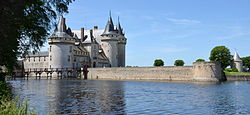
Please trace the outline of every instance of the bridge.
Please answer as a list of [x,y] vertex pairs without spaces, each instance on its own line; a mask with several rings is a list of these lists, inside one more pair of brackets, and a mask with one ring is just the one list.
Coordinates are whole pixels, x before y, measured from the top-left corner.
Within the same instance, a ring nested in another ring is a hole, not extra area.
[[[13,76],[14,78],[18,76],[22,76],[24,79],[28,79],[33,72],[35,74],[35,78],[37,79],[41,79],[41,77],[47,77],[47,79],[52,79],[52,74],[55,73],[57,74],[57,78],[60,79],[62,79],[64,74],[66,74],[67,77],[75,77],[77,76],[73,76],[73,73],[77,75],[81,75],[85,76],[82,78],[87,79],[88,70],[86,65],[85,67],[81,68],[31,68],[19,69],[15,69],[13,72]],[[42,73],[45,73],[46,76],[42,76]],[[84,74],[81,74],[82,73]]]

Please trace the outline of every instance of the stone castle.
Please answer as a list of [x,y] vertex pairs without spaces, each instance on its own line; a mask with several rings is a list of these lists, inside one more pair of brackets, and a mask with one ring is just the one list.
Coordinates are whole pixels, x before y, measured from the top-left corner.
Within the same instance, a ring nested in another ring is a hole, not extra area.
[[57,25],[52,35],[48,38],[48,42],[49,46],[48,51],[44,51],[35,53],[29,53],[25,59],[23,59],[23,69],[46,68],[62,68],[75,69],[85,67],[93,67],[91,68],[100,67],[125,67],[125,53],[127,39],[123,30],[118,19],[118,25],[114,26],[111,15],[110,16],[104,30],[98,29],[98,26],[94,26],[94,29],[88,30],[81,28],[81,30],[72,31],[69,27],[67,28],[65,21],[65,17],[61,16]]

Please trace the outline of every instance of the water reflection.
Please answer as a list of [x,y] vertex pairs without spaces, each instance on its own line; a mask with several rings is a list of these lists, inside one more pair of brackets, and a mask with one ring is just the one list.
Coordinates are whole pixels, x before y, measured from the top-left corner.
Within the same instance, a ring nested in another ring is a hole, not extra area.
[[39,114],[64,114],[68,113],[77,114],[91,113],[96,114],[125,114],[124,108],[126,104],[125,103],[123,85],[124,84],[110,81],[94,81],[90,82],[78,80],[30,80],[28,81],[22,81],[18,83],[20,84],[15,84],[16,93],[21,94],[20,97],[25,98],[30,102],[32,107],[37,110]]
[[127,81],[101,81],[89,80],[85,81],[81,80],[31,80],[27,81],[18,80],[14,81],[9,81],[14,87],[15,94],[20,95],[21,98],[29,101],[31,107],[38,111],[41,114],[151,114],[165,114],[216,114],[250,114],[250,99],[249,92],[250,82],[242,82],[202,83],[192,82],[188,83],[164,82],[149,82]]

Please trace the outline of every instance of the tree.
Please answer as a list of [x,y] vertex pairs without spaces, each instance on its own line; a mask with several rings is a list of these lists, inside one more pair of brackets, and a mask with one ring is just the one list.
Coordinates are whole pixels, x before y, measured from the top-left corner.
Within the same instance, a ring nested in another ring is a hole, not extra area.
[[197,59],[196,62],[205,62],[205,60],[203,59]]
[[243,57],[241,58],[243,65],[245,68],[249,68],[250,70],[250,56],[246,56],[248,57]]
[[1,40],[0,45],[0,66],[5,65],[10,71],[15,66],[17,58],[21,56],[25,56],[26,53],[32,49],[34,51],[38,51],[42,45],[46,42],[46,38],[48,37],[50,30],[55,23],[57,16],[64,13],[68,13],[68,5],[75,0],[0,0],[0,21],[1,19],[0,25],[1,29],[0,30],[0,36]]
[[217,46],[211,50],[210,57],[209,56],[210,61],[216,61],[221,63],[221,66],[223,70],[228,66],[230,65],[231,57],[230,52],[228,48],[224,46]]
[[176,60],[174,64],[176,66],[183,66],[185,64],[183,60]]
[[164,61],[160,59],[156,59],[154,62],[154,66],[164,66]]

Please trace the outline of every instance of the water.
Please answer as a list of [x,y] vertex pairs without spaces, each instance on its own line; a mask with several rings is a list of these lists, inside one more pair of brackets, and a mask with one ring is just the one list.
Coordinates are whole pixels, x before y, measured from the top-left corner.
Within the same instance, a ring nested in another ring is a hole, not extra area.
[[108,114],[132,114],[136,115],[141,114],[146,114],[151,115],[155,114],[159,115],[172,114],[214,114],[250,114],[250,82],[234,82],[212,83],[187,83],[165,82],[152,82],[130,81],[113,81],[91,80],[17,80],[9,81],[14,88],[14,93],[20,97],[20,100],[27,100],[31,108],[36,110],[40,114]]

